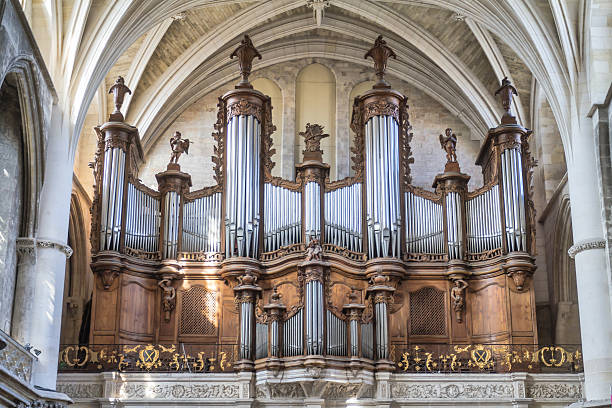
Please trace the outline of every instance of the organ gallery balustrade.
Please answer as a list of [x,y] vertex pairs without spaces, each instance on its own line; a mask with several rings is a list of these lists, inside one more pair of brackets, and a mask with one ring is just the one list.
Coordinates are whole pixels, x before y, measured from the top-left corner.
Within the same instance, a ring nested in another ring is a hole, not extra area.
[[[219,98],[213,161],[216,185],[191,192],[191,177],[177,164],[182,153],[188,153],[190,142],[177,131],[171,139],[172,155],[166,171],[157,174],[158,190],[151,189],[138,181],[138,163],[143,159],[137,129],[125,124],[119,111],[112,114],[109,122],[97,128],[99,142],[93,166],[95,181],[92,215],[92,270],[97,275],[92,306],[91,344],[237,344],[232,365],[241,370],[339,366],[392,371],[396,368],[398,343],[478,344],[537,344],[534,291],[529,279],[534,271],[534,212],[530,189],[532,161],[527,141],[531,132],[518,124],[509,108],[515,89],[506,79],[499,90],[505,110],[500,125],[488,132],[476,163],[482,166],[485,186],[468,192],[469,175],[462,173],[455,153],[457,138],[449,128],[439,138],[448,160],[444,169],[433,181],[433,192],[411,185],[411,138],[407,97],[393,90],[383,77],[388,58],[396,56],[380,36],[365,57],[372,57],[379,80],[372,90],[355,99],[351,127],[355,134],[352,158],[354,176],[331,182],[319,142],[327,136],[321,126],[309,123],[301,134],[306,145],[294,181],[273,177],[271,99],[252,88],[248,80],[253,58],[259,55],[247,35],[236,50],[243,80],[231,91]],[[121,80],[117,92],[129,92]]]

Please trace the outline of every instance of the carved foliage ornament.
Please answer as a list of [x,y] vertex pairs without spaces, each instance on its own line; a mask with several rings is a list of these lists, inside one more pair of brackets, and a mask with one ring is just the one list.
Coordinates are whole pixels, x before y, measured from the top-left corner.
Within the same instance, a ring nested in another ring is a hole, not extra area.
[[99,233],[101,212],[99,208],[100,204],[103,172],[103,157],[105,150],[105,143],[104,136],[99,127],[94,127],[98,138],[97,143],[97,148],[95,153],[93,162],[89,162],[89,166],[93,171],[93,179],[94,183],[93,188],[93,194],[92,203],[90,209],[90,215],[92,220],[91,224],[90,239],[91,249],[92,253],[96,253],[99,249],[100,246],[99,241],[100,235]]
[[212,157],[214,176],[213,176],[218,186],[224,186],[224,180],[223,168],[225,149],[225,137],[224,132],[226,119],[225,118],[226,114],[225,105],[221,96],[218,100],[217,109],[218,107],[217,116],[217,120],[214,126],[214,132],[211,134],[215,142],[214,153]]
[[414,163],[411,150],[410,143],[412,141],[413,135],[410,131],[412,127],[409,122],[409,118],[407,101],[404,99],[400,104],[399,108],[400,118],[399,125],[400,123],[400,169],[403,185],[402,185],[404,192],[412,182],[412,179],[410,165]]
[[262,163],[264,171],[264,180],[267,182],[272,179],[272,169],[274,168],[275,164],[272,158],[276,151],[273,147],[272,133],[276,130],[276,126],[272,122],[272,106],[270,97],[266,97],[263,108],[264,117],[262,137]]
[[362,105],[358,96],[354,100],[350,129],[355,133],[354,141],[354,145],[351,149],[352,156],[351,159],[353,163],[352,168],[355,173],[355,179],[361,180],[364,172],[365,154],[365,143],[364,134]]
[[384,100],[378,100],[365,104],[364,108],[363,121],[364,125],[371,117],[380,115],[391,116],[395,118],[398,123],[400,123],[399,112],[399,108],[397,104]]
[[249,101],[245,98],[238,99],[238,101],[228,105],[227,112],[227,119],[228,123],[234,116],[248,115],[255,116],[262,123],[262,109],[260,105],[253,103]]

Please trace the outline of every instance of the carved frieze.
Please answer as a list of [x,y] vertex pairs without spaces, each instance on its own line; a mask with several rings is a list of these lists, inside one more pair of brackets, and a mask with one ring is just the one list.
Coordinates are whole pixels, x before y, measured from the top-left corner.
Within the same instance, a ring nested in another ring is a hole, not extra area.
[[418,383],[414,384],[396,383],[392,384],[391,391],[391,397],[401,399],[491,399],[508,398],[513,397],[514,392],[514,388],[512,384],[492,383],[460,383],[440,384],[432,383],[428,384]]
[[587,240],[579,242],[573,245],[568,250],[568,254],[573,260],[577,254],[584,251],[595,249],[605,249],[606,245],[605,240],[601,239],[593,239],[591,240]]
[[363,121],[364,125],[371,117],[381,115],[394,117],[399,124],[400,122],[399,107],[396,103],[382,99],[367,103],[364,106]]
[[562,383],[528,383],[526,387],[526,397],[538,400],[551,399],[559,399],[578,400],[583,398],[583,389],[582,384],[578,383],[574,384]]
[[100,398],[104,396],[104,388],[103,384],[91,383],[57,383],[57,391],[65,394],[74,399],[76,398],[80,399],[87,398]]
[[138,399],[162,399],[166,400],[183,399],[218,399],[239,398],[239,385],[230,383],[224,384],[212,384],[207,382],[182,384],[169,384],[150,382],[145,383],[130,382],[121,384],[118,393],[119,398]]

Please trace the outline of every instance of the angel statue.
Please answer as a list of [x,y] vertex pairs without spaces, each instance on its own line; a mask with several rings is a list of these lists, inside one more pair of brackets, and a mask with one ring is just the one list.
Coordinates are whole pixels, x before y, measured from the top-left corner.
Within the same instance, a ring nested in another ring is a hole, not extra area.
[[189,139],[182,139],[180,132],[176,131],[170,139],[170,144],[172,152],[171,154],[169,163],[177,163],[178,165],[178,160],[182,153],[188,154],[188,150],[190,145]]
[[457,138],[455,134],[453,133],[451,128],[447,128],[445,131],[445,136],[439,135],[440,144],[442,149],[446,152],[446,157],[448,162],[457,162],[456,150]]
[[309,242],[306,252],[306,261],[314,261],[312,260],[321,261],[322,259],[322,248],[320,244],[320,242],[316,237]]

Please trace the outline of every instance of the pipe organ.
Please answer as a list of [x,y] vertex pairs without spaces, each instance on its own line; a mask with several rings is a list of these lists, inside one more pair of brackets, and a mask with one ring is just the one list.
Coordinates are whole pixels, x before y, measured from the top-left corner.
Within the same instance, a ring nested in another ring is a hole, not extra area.
[[[216,185],[191,192],[191,176],[181,171],[178,158],[190,142],[175,135],[171,163],[157,176],[158,189],[147,188],[137,179],[137,165],[142,156],[137,130],[116,117],[96,129],[99,137],[94,167],[95,184],[92,211],[92,270],[96,273],[90,339],[92,343],[161,343],[236,344],[236,370],[277,370],[283,367],[336,366],[373,370],[393,370],[396,345],[429,342],[455,344],[490,343],[537,344],[534,292],[529,280],[534,271],[534,215],[530,184],[532,162],[528,142],[530,131],[521,127],[508,109],[499,126],[488,131],[477,160],[483,171],[485,185],[475,191],[468,191],[469,176],[461,172],[455,153],[457,138],[449,128],[439,140],[449,162],[434,179],[432,191],[411,185],[410,165],[413,161],[407,97],[393,90],[384,78],[387,59],[395,55],[380,37],[365,57],[372,57],[379,80],[373,89],[355,99],[351,124],[355,137],[352,153],[354,176],[340,180],[329,180],[329,166],[324,163],[320,140],[327,136],[322,126],[309,123],[300,135],[305,138],[305,150],[294,181],[273,177],[271,99],[252,88],[248,80],[252,60],[259,55],[247,36],[236,51],[243,81],[219,99],[213,159]],[[500,91],[505,107],[511,86],[505,80]]]

